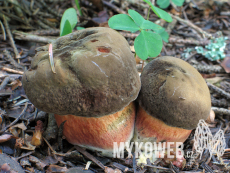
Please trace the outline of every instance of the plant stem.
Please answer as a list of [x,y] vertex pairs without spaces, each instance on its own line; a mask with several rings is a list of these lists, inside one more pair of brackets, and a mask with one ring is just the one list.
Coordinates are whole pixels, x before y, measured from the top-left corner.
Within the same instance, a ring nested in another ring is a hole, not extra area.
[[77,8],[79,11],[80,16],[82,16],[81,8],[80,7],[79,2],[80,1],[76,0],[75,1]]
[[150,12],[151,7],[148,8],[147,20],[149,20]]

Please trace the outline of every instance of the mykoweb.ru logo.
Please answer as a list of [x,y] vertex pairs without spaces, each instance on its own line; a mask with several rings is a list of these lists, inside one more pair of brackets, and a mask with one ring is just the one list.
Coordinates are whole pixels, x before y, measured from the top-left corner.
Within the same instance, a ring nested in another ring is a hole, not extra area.
[[[181,142],[152,142],[154,143],[148,142],[119,142],[121,143],[114,142],[113,145],[113,157],[116,158],[124,158],[124,151],[125,149],[128,153],[128,158],[131,158],[133,152],[135,154],[135,158],[138,158],[142,156],[143,155],[147,158],[153,158],[151,157],[160,158],[164,158],[166,153],[167,158],[174,158],[175,156],[175,155],[170,155],[171,150],[172,151],[176,153],[176,154],[176,158],[181,158],[184,154],[183,147],[183,143]],[[177,146],[173,148],[172,146]]]

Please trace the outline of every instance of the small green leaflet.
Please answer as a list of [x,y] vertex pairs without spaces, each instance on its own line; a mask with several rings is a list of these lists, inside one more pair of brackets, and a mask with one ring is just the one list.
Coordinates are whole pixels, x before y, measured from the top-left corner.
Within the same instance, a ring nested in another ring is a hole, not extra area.
[[172,0],[172,4],[173,3],[177,6],[182,6],[184,2],[184,0]]
[[129,31],[133,33],[139,30],[140,29],[130,16],[129,16],[125,14],[119,14],[117,15],[116,15],[110,18],[108,22],[109,27],[113,29],[120,30],[124,30]]
[[139,13],[134,10],[129,9],[128,12],[128,13],[138,26],[140,27],[145,20]]
[[[157,5],[159,5],[159,7],[163,9],[167,8],[170,4],[170,0],[157,0]],[[184,2],[184,0],[171,0],[171,2],[177,6],[182,6]]]
[[63,15],[61,20],[60,29],[60,36],[63,36],[68,34],[72,32],[72,31],[76,25],[78,21],[77,16],[76,10],[74,8],[70,8],[66,10]]
[[158,33],[161,37],[163,40],[164,41],[168,43],[169,35],[165,30],[163,27],[161,30],[156,31],[156,33]]
[[172,22],[172,18],[168,13],[163,10],[162,10],[159,8],[158,8],[152,4],[149,0],[142,0],[148,4],[156,15],[161,18],[168,22]]
[[163,9],[167,8],[170,4],[170,0],[157,0],[156,2],[158,6],[159,4],[159,7]]
[[134,21],[140,28],[138,29],[151,29],[155,31],[155,30],[159,30],[163,28],[162,27],[150,21],[144,19],[139,13],[134,10],[129,9],[128,12],[128,13]]
[[136,38],[134,42],[134,48],[136,52],[136,53],[141,59],[145,60],[149,57],[155,57],[160,54],[163,44],[162,39],[160,35],[155,33],[151,31],[147,31],[143,30],[141,32]]

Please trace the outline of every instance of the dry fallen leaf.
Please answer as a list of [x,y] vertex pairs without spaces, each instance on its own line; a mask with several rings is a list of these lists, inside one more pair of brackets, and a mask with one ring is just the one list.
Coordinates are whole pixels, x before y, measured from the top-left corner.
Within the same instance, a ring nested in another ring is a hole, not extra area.
[[28,129],[27,128],[24,124],[25,123],[21,123],[11,126],[11,128],[18,128],[24,130]]
[[113,169],[109,167],[105,167],[105,171],[104,169],[105,173],[123,173],[118,169]]
[[18,79],[15,80],[11,83],[12,87],[11,89],[14,90],[19,86],[22,86],[22,84],[20,80]]
[[11,134],[4,134],[0,136],[0,143],[6,142],[7,141],[13,138],[16,138]]
[[21,130],[25,130],[28,128],[23,124],[25,123],[21,123],[17,124],[9,128],[9,132],[15,136],[15,137],[19,137],[19,134],[21,134]]
[[31,142],[32,145],[36,146],[36,147],[41,145],[42,141],[42,132],[39,130],[35,131],[35,133],[33,135]]
[[18,138],[17,140],[16,138],[15,148],[22,148],[22,147],[24,144],[24,139],[22,138]]
[[42,139],[43,128],[43,122],[39,120],[38,119],[37,124],[35,127],[35,131],[32,138],[31,143],[32,145],[36,146],[40,146],[42,142],[43,137]]
[[214,123],[215,121],[215,113],[211,108],[210,114],[208,118],[205,122],[208,123]]
[[20,149],[30,150],[34,151],[32,150],[35,150],[36,146],[33,145],[29,142],[32,140],[32,136],[30,136],[27,134],[25,134],[25,145],[21,146]]
[[171,158],[168,158],[166,153],[164,158],[165,159],[163,159],[166,164],[170,164],[172,162],[173,165],[179,167],[177,168],[183,169],[185,167],[186,161],[186,160],[180,152],[178,159],[176,156],[176,153],[174,151],[170,151],[170,155],[175,157]]
[[63,173],[67,171],[68,169],[65,167],[61,167],[57,165],[49,165],[48,169],[45,171],[48,173],[54,173],[58,172],[59,173]]
[[226,73],[230,73],[230,57],[226,57],[222,62],[221,65],[225,70]]

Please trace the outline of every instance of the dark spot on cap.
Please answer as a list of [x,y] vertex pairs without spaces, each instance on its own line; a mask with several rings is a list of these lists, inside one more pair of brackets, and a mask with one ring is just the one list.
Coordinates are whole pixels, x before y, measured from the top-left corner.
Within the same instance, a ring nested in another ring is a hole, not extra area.
[[97,48],[99,52],[106,53],[110,53],[111,49],[110,47],[106,47],[102,46]]
[[97,42],[99,40],[94,39],[92,40],[90,41],[92,42]]

